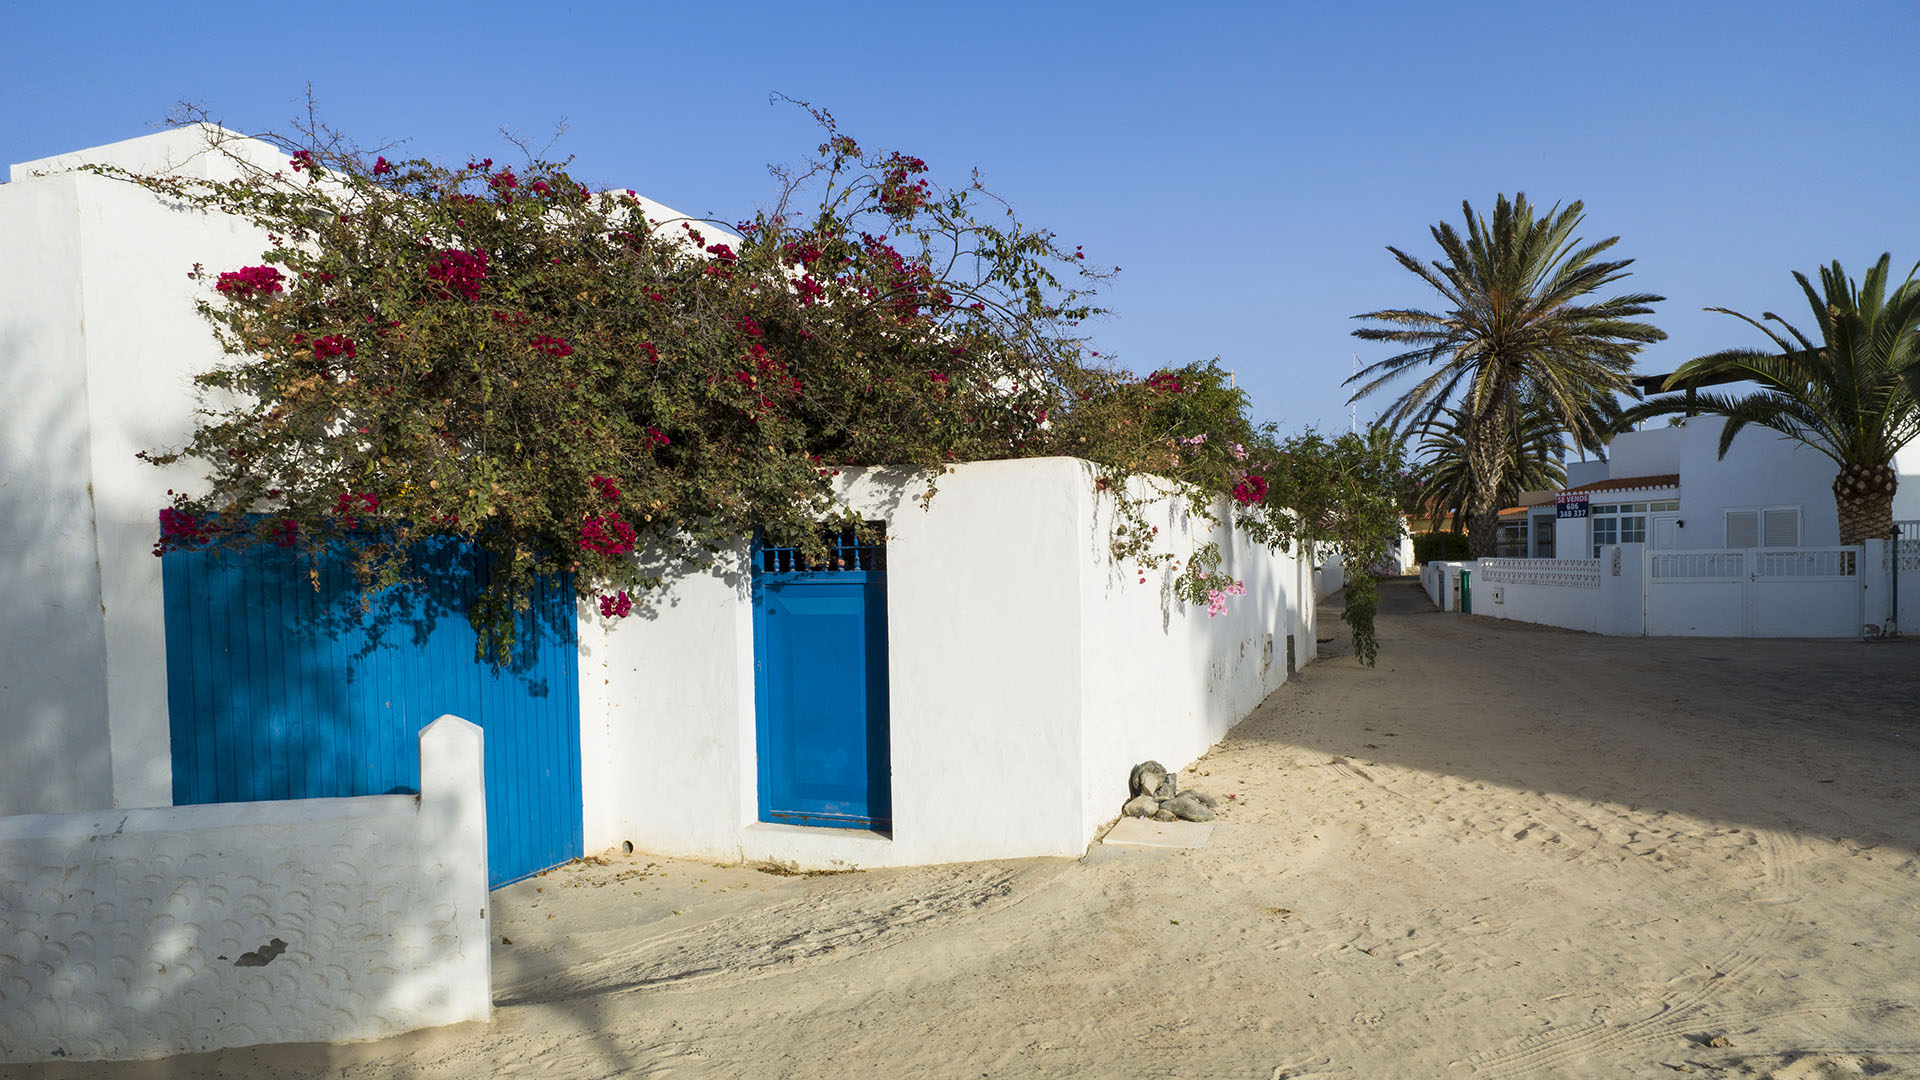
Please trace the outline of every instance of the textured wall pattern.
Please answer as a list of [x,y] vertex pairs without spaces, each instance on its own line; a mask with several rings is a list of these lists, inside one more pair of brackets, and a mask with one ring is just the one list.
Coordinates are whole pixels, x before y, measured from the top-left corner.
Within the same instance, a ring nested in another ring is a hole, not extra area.
[[[0,1061],[131,1058],[271,1042],[368,1039],[425,1026],[488,1018],[490,974],[478,729],[442,728],[443,718],[423,738],[423,794],[0,818]],[[448,761],[433,762],[430,735],[443,734],[442,759],[471,757],[468,790],[447,791]]]

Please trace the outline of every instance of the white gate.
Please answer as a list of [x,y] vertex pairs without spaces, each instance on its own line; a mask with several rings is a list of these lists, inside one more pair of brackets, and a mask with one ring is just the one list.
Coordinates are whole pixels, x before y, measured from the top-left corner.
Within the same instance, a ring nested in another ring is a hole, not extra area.
[[1853,547],[1647,551],[1646,634],[1657,636],[1850,637],[1861,634],[1863,589],[1859,573],[1860,549]]
[[1902,634],[1920,634],[1920,520],[1896,522],[1897,538],[1890,546],[1890,560],[1897,607],[1897,626]]

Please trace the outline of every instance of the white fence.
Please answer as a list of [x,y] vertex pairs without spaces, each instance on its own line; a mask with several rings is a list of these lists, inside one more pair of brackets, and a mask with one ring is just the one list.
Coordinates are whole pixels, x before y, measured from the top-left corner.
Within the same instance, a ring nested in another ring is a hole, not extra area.
[[334,1042],[380,1037],[412,1029],[489,1018],[491,1005],[482,736],[477,726],[447,715],[421,732],[421,794],[0,817],[0,1062],[137,1058],[273,1042]]
[[1611,635],[1640,634],[1641,562],[1635,557],[1622,558],[1622,548],[1608,547],[1596,559],[1488,559],[1462,566],[1470,578],[1470,603],[1462,606],[1473,613]]
[[1541,585],[1596,589],[1601,587],[1601,559],[1483,559],[1478,562],[1478,574],[1482,580],[1492,583],[1527,585]]
[[1897,521],[1898,538],[1889,545],[1881,565],[1882,573],[1887,576],[1891,592],[1885,605],[1870,608],[1868,622],[1880,622],[1885,630],[1896,627],[1902,634],[1920,634],[1920,521]]
[[[1485,559],[1470,563],[1429,564],[1424,580],[1430,597],[1442,608],[1613,635],[1761,637],[1850,637],[1881,632],[1895,583],[1906,593],[1900,624],[1920,628],[1920,526],[1908,552],[1873,540],[1863,547],[1818,547],[1778,549],[1647,550],[1642,544],[1604,548],[1599,559]],[[1894,565],[1909,565],[1906,577],[1893,581]],[[1458,584],[1464,574],[1469,582],[1465,597]]]
[[1644,632],[1653,636],[1847,637],[1860,635],[1863,625],[1863,586],[1860,575],[1861,549],[1852,546],[1790,549],[1735,549],[1649,552]]

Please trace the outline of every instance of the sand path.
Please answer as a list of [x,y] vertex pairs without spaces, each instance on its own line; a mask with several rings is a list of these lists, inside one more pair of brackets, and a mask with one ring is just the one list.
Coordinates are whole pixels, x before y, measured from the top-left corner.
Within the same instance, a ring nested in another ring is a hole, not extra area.
[[42,1077],[897,1076],[1466,1077],[1920,1077],[1920,643],[1611,639],[1435,612],[1412,585],[1389,583],[1381,617],[1381,666],[1364,670],[1342,654],[1308,667],[1185,775],[1204,790],[1233,796],[1210,843],[1200,851],[1139,854],[1098,848],[1085,860],[1030,860],[808,878],[635,855],[569,867],[497,893],[496,1021],[347,1046],[268,1047],[118,1066],[62,1066],[20,1071]]

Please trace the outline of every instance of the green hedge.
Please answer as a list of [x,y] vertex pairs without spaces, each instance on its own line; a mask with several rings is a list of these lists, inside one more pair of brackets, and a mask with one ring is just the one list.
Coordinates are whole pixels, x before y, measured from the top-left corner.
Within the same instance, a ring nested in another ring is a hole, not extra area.
[[1434,560],[1445,561],[1466,560],[1469,556],[1469,539],[1464,533],[1444,532],[1424,532],[1413,535],[1413,546],[1416,563],[1423,565]]

